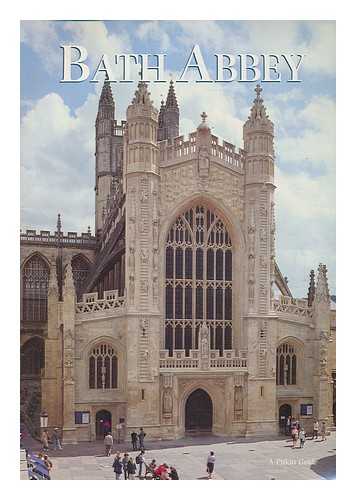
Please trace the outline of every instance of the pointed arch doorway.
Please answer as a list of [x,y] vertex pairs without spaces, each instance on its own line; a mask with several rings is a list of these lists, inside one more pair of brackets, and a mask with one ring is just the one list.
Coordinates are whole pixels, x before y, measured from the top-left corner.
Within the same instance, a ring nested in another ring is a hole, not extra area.
[[212,401],[208,393],[202,389],[197,389],[191,393],[187,399],[185,406],[185,431],[189,433],[212,432],[213,416],[213,406]]
[[112,417],[110,412],[106,410],[101,410],[96,413],[96,439],[102,439],[108,432],[112,432]]

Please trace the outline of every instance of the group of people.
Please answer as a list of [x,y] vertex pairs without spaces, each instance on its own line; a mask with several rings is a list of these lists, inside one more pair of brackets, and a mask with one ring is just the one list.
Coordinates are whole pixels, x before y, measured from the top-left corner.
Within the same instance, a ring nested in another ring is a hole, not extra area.
[[[306,440],[306,433],[304,429],[297,420],[292,417],[288,417],[286,424],[286,433],[292,436],[292,448],[297,448],[298,439],[300,443],[299,448],[303,448]],[[318,420],[314,420],[313,427],[313,433],[312,440],[318,439],[320,433],[321,438],[321,442],[326,440],[326,422],[322,421],[320,425]]]
[[155,459],[152,459],[150,463],[146,463],[145,456],[145,452],[142,448],[140,452],[134,459],[126,451],[122,456],[120,452],[117,452],[112,466],[113,467],[116,479],[133,480],[137,478],[141,479],[178,480],[179,478],[176,468],[165,463],[158,465]]
[[51,437],[46,429],[42,431],[41,435],[41,439],[42,447],[44,451],[48,451],[49,447],[49,443],[53,443],[53,449],[55,450],[59,449],[61,451],[62,447],[59,428],[55,427],[52,432]]
[[44,479],[48,480],[52,478],[50,478],[50,472],[53,467],[53,465],[49,458],[47,454],[43,453],[44,452],[33,453],[27,450],[26,451],[26,455],[28,466],[29,479],[33,480]]

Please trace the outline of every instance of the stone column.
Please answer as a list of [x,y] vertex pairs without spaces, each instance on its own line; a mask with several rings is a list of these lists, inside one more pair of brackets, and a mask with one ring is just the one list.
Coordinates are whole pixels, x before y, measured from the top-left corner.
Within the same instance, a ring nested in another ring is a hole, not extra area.
[[248,392],[247,415],[247,434],[272,434],[277,433],[276,405],[275,364],[276,334],[276,316],[273,309],[273,295],[275,243],[274,198],[274,127],[267,114],[261,95],[262,89],[257,85],[255,98],[250,115],[243,128],[245,156],[245,188],[246,204],[245,230],[247,246],[245,265],[247,270],[247,281],[245,285],[245,315],[244,326],[247,332],[248,354]]
[[63,354],[63,444],[77,444],[76,430],[74,420],[75,402],[74,358],[75,315],[76,296],[72,272],[71,262],[68,262],[66,272],[63,294],[63,338],[62,342]]
[[50,274],[48,292],[48,332],[45,341],[45,358],[44,375],[41,381],[42,404],[41,402],[42,410],[48,411],[48,427],[60,426],[62,424],[60,384],[61,376],[60,344],[59,325],[58,314],[59,316],[59,303],[55,256],[51,260]]

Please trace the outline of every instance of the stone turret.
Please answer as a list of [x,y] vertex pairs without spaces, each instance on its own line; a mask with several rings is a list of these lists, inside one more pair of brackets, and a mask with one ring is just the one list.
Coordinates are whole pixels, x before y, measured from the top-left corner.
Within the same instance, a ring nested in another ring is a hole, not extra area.
[[74,365],[75,326],[75,311],[76,297],[71,262],[67,262],[66,273],[64,282],[63,297],[63,311],[62,315],[63,323],[63,352],[62,356],[63,368],[63,443],[77,443],[76,430],[74,421],[75,401],[75,388]]
[[316,364],[316,369],[314,374],[316,414],[319,419],[331,423],[332,419],[331,411],[332,405],[332,381],[330,375],[327,370],[329,347],[329,342],[332,342],[330,329],[331,321],[329,288],[328,285],[326,265],[319,264],[318,269],[314,303],[313,304],[314,313],[313,315],[315,330],[315,353],[316,363],[319,358],[319,366]]
[[310,278],[308,292],[308,297],[307,295],[308,302],[308,306],[311,307],[314,301],[315,295],[315,274],[314,270],[311,270],[310,273]]
[[[245,156],[245,224],[246,244],[245,265],[246,272],[245,305],[245,311],[247,319],[247,343],[251,361],[249,365],[249,393],[254,404],[248,408],[249,421],[248,428],[248,433],[265,432],[276,432],[276,427],[275,417],[276,409],[274,404],[270,404],[267,409],[263,395],[267,394],[271,401],[275,401],[275,340],[277,336],[275,314],[273,307],[273,289],[275,266],[274,262],[275,256],[274,173],[274,162],[273,139],[274,127],[267,114],[261,95],[262,89],[258,84],[255,89],[256,95],[248,118],[243,127],[243,133]],[[266,422],[260,424],[259,429],[255,429],[254,421],[258,420],[260,412],[265,414]]]
[[96,161],[96,180],[95,184],[96,200],[95,206],[96,222],[96,232],[100,234],[103,224],[103,215],[108,197],[110,193],[113,178],[117,178],[121,174],[122,150],[122,137],[117,134],[117,123],[115,119],[115,105],[110,84],[106,79],[103,86],[99,102],[98,111],[96,119],[96,149],[95,153]]
[[158,242],[160,225],[159,214],[159,184],[160,180],[158,164],[157,132],[158,126],[158,111],[154,106],[146,83],[139,82],[132,102],[128,109],[125,136],[126,182],[126,241],[127,255],[125,262],[127,308],[130,314],[127,319],[127,364],[129,368],[127,376],[128,409],[127,416],[127,430],[141,426],[147,428],[159,425],[159,380],[157,376],[159,367],[159,351],[160,347],[158,307],[159,290],[158,267]]
[[174,88],[173,82],[171,79],[165,105],[163,100],[161,103],[161,107],[159,117],[158,141],[165,140],[173,140],[174,138],[179,136],[179,109],[177,100]]

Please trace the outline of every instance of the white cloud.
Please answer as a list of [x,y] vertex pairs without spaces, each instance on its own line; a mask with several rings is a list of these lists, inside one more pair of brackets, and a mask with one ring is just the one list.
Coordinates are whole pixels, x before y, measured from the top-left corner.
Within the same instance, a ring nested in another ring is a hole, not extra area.
[[140,40],[150,40],[159,42],[161,48],[165,53],[168,49],[172,49],[170,37],[167,32],[162,23],[158,21],[146,21],[148,22],[141,23],[137,29],[136,34]]
[[50,72],[54,69],[58,68],[58,57],[59,49],[58,36],[55,22],[51,21],[21,21],[21,41],[31,47],[31,48],[40,58],[46,70]]

